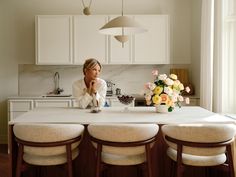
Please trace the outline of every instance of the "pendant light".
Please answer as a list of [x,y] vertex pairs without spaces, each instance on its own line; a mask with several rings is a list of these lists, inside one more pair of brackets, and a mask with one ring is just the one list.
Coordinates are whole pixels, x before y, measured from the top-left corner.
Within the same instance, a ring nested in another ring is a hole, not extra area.
[[90,9],[91,3],[92,5],[92,0],[90,0],[89,5],[87,6],[85,5],[84,0],[82,0],[83,7],[84,7],[83,11],[84,15],[90,15],[91,14]]
[[101,28],[100,29],[100,33],[108,35],[112,35],[116,38],[115,39],[122,43],[122,47],[125,45],[123,44],[129,40],[129,35],[132,35],[136,33],[146,32],[147,30],[141,27],[135,20],[130,17],[126,16],[124,16],[123,9],[123,0],[122,1],[122,15],[118,17],[117,17],[110,21]]

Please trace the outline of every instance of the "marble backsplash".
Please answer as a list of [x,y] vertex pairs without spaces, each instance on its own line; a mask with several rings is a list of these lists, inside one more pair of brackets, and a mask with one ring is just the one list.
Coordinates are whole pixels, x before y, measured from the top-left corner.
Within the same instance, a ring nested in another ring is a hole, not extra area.
[[[72,83],[77,80],[83,78],[82,66],[48,66],[26,65],[19,65],[19,83],[18,92],[20,96],[33,96],[44,95],[54,90],[55,86],[54,81],[54,76],[55,72],[59,72],[60,78],[59,86],[64,89],[63,94],[72,94]],[[151,73],[152,69],[158,69],[160,73],[169,73],[170,68],[188,68],[188,65],[175,66],[171,65],[103,65],[102,71],[100,77],[105,80],[111,81],[115,83],[114,90],[117,88],[121,88],[121,94],[142,94],[143,88],[145,83],[154,79]]]

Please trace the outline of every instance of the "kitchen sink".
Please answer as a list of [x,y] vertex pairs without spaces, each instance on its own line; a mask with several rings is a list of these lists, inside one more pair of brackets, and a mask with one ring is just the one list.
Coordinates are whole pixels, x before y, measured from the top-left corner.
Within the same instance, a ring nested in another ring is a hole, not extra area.
[[71,97],[73,95],[69,94],[63,94],[65,95],[61,94],[50,94],[48,95],[42,95],[42,97]]

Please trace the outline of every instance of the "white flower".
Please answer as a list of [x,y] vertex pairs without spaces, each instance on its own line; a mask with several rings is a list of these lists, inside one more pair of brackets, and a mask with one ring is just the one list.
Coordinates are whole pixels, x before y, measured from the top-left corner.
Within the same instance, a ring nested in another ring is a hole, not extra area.
[[177,102],[177,95],[172,95],[171,99],[173,103]]
[[174,83],[174,87],[179,87],[177,86],[181,83],[180,82],[179,80],[175,80]]
[[158,77],[159,80],[166,80],[167,79],[167,75],[165,74],[160,74]]
[[185,89],[185,90],[188,94],[190,92],[190,88],[187,86]]
[[145,99],[146,101],[150,101],[152,97],[150,96],[152,95],[145,95]]
[[156,86],[154,83],[150,83],[149,88],[151,89],[149,90],[154,90]]
[[149,82],[147,83],[146,83],[144,87],[147,89],[154,90],[156,86],[154,83]]
[[189,97],[185,98],[185,103],[188,104],[190,103],[190,99],[188,98]]
[[174,83],[174,81],[172,79],[168,78],[165,80],[165,83],[169,86],[173,85]]
[[178,96],[178,100],[181,101],[185,100],[184,99],[182,96]]
[[145,93],[143,94],[148,95],[153,95],[153,92],[150,90],[148,89],[144,91]]
[[180,93],[180,91],[175,89],[173,89],[173,95],[178,96]]
[[152,73],[153,76],[157,76],[158,74],[158,70],[153,70]]
[[170,78],[174,80],[177,80],[177,75],[173,74],[170,74]]
[[182,90],[184,90],[184,87],[182,83],[179,84],[179,89]]
[[173,94],[173,90],[172,89],[168,87],[164,87],[164,92],[169,95],[172,95]]

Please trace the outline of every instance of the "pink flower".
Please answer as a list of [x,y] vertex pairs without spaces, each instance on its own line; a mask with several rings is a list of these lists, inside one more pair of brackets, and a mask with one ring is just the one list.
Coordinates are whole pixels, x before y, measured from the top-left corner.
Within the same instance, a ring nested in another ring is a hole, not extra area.
[[185,90],[188,94],[190,92],[190,88],[187,86],[185,89]]
[[153,70],[152,73],[153,76],[157,76],[158,74],[158,70]]
[[145,82],[144,87],[145,89],[149,89],[150,83],[150,82],[146,83]]
[[188,104],[190,103],[190,99],[188,98],[189,97],[185,98],[185,103]]

